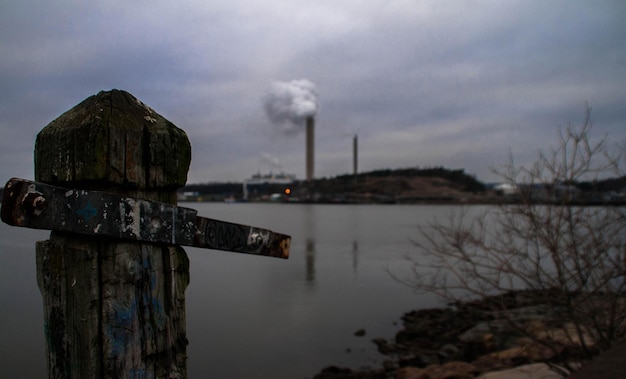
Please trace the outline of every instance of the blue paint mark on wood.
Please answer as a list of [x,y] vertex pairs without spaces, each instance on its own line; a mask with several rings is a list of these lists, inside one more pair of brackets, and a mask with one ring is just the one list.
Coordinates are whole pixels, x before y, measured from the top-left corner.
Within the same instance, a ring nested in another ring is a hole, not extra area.
[[133,326],[136,322],[136,317],[137,303],[133,300],[131,304],[127,306],[121,303],[117,303],[113,305],[114,314],[111,322],[107,325],[105,330],[109,339],[112,343],[111,350],[111,356],[115,357],[124,356],[126,347],[134,336]]
[[85,221],[88,221],[93,217],[97,215],[97,210],[96,208],[92,206],[90,202],[88,202],[86,206],[83,208],[76,211],[76,214],[83,217]]
[[129,372],[129,378],[132,379],[153,379],[154,377],[153,373],[144,369],[131,369]]

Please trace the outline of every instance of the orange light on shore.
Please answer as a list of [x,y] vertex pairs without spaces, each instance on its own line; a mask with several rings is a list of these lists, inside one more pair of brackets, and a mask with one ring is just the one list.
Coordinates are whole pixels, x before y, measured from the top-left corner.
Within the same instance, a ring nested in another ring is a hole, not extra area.
[[291,189],[290,188],[286,188],[284,191],[285,194],[288,195],[291,193]]

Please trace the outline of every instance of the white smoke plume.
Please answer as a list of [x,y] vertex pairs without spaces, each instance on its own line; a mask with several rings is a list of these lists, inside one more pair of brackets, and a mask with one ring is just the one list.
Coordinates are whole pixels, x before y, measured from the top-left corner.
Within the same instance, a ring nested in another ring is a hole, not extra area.
[[318,110],[316,89],[314,83],[307,79],[298,79],[300,80],[282,81],[275,81],[271,83],[269,90],[264,99],[264,107],[270,121],[283,127],[286,132],[291,132],[295,133],[303,129],[304,123],[304,119],[309,116],[314,116]]
[[281,169],[282,165],[280,161],[277,157],[271,155],[271,154],[263,152],[261,156],[260,161],[260,163],[268,166],[273,169]]

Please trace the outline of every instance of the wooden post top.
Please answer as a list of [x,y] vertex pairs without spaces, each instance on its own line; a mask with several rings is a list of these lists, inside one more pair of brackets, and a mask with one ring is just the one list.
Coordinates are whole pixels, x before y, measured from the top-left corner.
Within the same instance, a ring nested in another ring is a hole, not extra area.
[[[83,188],[113,189],[131,191],[169,191],[170,194],[185,184],[191,159],[191,146],[185,132],[147,106],[128,92],[114,89],[110,91],[102,91],[88,98],[64,113],[45,127],[37,136],[35,147],[35,177],[38,181],[62,186],[79,184]],[[161,201],[174,200],[168,198]]]

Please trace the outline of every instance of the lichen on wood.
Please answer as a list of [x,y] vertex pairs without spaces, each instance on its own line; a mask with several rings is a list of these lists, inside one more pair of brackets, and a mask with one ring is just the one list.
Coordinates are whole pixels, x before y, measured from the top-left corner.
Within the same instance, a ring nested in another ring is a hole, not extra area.
[[170,189],[180,187],[185,184],[191,157],[191,147],[185,132],[124,90],[102,91],[86,99],[51,122],[38,134],[35,147],[35,162],[36,180],[54,184],[61,184],[71,182],[85,182],[96,186],[105,183],[132,188]]

